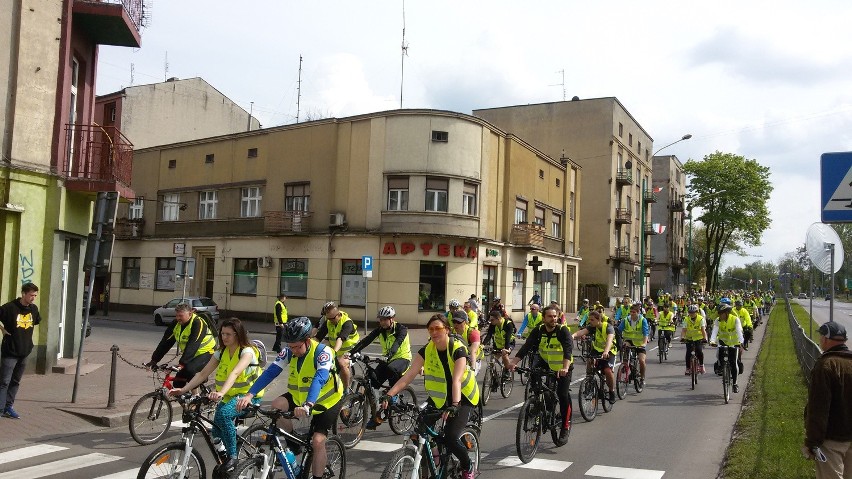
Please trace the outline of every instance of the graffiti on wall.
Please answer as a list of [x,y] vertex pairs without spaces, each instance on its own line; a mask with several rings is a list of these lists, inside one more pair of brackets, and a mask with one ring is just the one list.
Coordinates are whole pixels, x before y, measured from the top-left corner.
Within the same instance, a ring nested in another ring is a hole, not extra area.
[[34,275],[35,271],[34,266],[33,252],[32,248],[29,252],[28,256],[24,253],[19,254],[20,261],[21,277],[21,285],[33,282]]

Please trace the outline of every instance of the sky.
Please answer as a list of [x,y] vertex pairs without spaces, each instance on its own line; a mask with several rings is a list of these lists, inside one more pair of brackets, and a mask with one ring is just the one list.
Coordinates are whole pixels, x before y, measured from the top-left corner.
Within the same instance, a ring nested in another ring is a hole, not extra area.
[[[265,127],[295,123],[300,56],[302,60],[299,118],[353,115],[399,108],[402,82],[402,108],[429,108],[469,113],[474,109],[585,98],[616,97],[654,140],[655,150],[689,133],[694,136],[660,153],[675,155],[683,162],[720,151],[744,156],[770,168],[774,188],[768,205],[772,221],[759,246],[747,249],[748,256],[725,256],[724,267],[759,261],[774,262],[804,243],[808,226],[820,220],[820,154],[852,150],[852,32],[852,1],[727,1],[705,2],[615,0],[607,2],[470,0],[297,1],[145,0],[150,5],[148,26],[143,29],[141,49],[101,47],[96,92],[103,95],[127,86],[160,82],[167,77],[201,77],[256,116]],[[407,49],[402,73],[402,35],[404,24]]]

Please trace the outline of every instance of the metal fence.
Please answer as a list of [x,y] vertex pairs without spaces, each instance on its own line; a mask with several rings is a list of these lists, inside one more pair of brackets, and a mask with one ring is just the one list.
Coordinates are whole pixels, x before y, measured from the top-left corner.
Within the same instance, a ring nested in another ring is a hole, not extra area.
[[806,381],[810,384],[811,371],[816,361],[820,356],[822,352],[817,344],[813,342],[802,327],[798,322],[792,310],[791,303],[787,300],[785,303],[797,357],[804,376]]

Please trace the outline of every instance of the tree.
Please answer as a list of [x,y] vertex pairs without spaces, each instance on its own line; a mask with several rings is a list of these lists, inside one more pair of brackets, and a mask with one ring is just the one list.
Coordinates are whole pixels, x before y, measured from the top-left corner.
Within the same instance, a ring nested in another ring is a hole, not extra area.
[[767,203],[773,188],[769,180],[769,169],[754,160],[738,155],[718,151],[704,157],[703,161],[689,160],[683,167],[690,180],[688,196],[693,206],[701,210],[701,214],[697,218],[705,227],[706,250],[701,258],[705,269],[705,275],[709,289],[715,289],[721,260],[725,252],[741,252],[743,247],[760,245],[762,234],[771,224]]

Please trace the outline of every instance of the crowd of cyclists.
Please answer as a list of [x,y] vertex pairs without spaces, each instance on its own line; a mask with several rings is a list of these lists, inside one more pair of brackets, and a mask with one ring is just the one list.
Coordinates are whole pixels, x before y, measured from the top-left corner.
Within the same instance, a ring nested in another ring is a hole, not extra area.
[[[372,386],[378,389],[386,382],[389,389],[379,400],[379,411],[393,405],[401,391],[422,374],[429,405],[444,410],[444,446],[460,461],[463,479],[473,479],[477,472],[459,439],[481,397],[477,378],[487,349],[502,363],[504,379],[524,360],[533,367],[551,371],[555,376],[561,428],[559,438],[564,442],[570,433],[571,415],[570,388],[576,349],[588,368],[597,368],[605,375],[609,403],[616,402],[614,369],[619,356],[632,347],[639,356],[639,382],[645,385],[647,344],[658,336],[667,351],[677,334],[686,345],[686,374],[691,374],[689,358],[694,350],[698,359],[698,373],[705,374],[703,344],[728,346],[729,361],[742,373],[741,354],[776,299],[771,292],[725,291],[674,297],[662,292],[655,301],[648,297],[634,302],[628,295],[618,300],[612,310],[584,299],[571,325],[556,301],[546,305],[531,301],[518,329],[498,296],[489,307],[479,305],[474,296],[462,303],[451,299],[447,312],[431,316],[427,323],[428,341],[414,350],[407,327],[397,321],[394,306],[384,306],[377,311],[378,326],[362,338],[353,320],[333,302],[325,303],[319,325],[304,317],[291,318],[280,327],[275,341],[281,350],[275,360],[263,370],[265,350],[249,337],[239,318],[226,319],[215,332],[186,305],[178,305],[175,322],[168,328],[147,366],[154,367],[176,342],[183,370],[175,379],[171,395],[181,395],[205,381],[215,371],[215,390],[208,396],[217,403],[212,434],[222,442],[229,458],[221,472],[226,473],[237,465],[235,417],[249,405],[258,403],[268,385],[287,368],[287,392],[270,403],[275,408],[292,412],[296,418],[310,418],[311,443],[314,453],[311,468],[314,478],[321,478],[326,465],[325,442],[336,426],[353,375],[350,360],[376,341],[380,343],[383,360],[377,367]],[[373,430],[382,422],[374,416],[366,427]],[[733,391],[738,392],[735,373]]]

